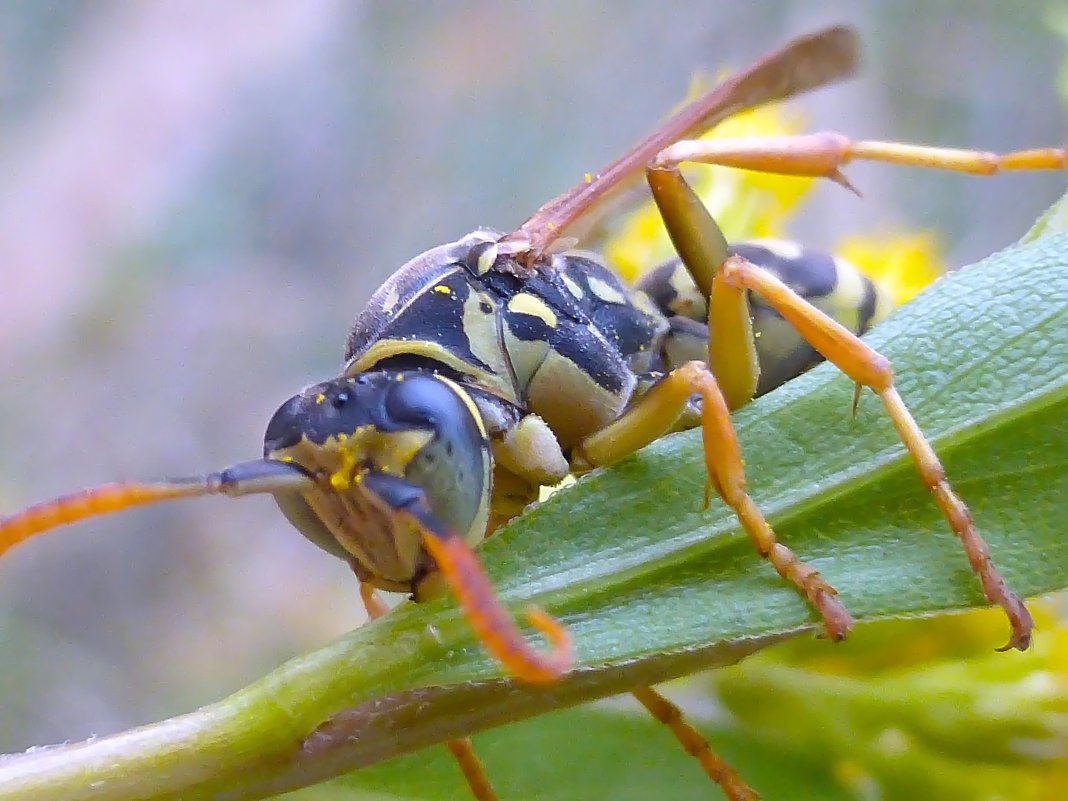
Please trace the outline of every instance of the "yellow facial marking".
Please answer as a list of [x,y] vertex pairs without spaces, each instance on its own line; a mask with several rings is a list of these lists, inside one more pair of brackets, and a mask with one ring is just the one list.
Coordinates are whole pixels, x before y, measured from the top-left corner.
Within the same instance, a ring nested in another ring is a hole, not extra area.
[[329,475],[329,483],[337,492],[345,492],[355,485],[359,485],[370,470],[402,478],[410,461],[432,439],[432,432],[415,430],[392,432],[381,432],[371,425],[360,427],[350,435],[339,435],[328,440],[321,447],[322,452],[333,454],[334,466]]
[[[356,450],[352,448],[344,447],[344,442],[339,439],[332,440],[335,444],[334,449],[337,460],[337,465],[329,477],[330,484],[337,492],[344,492],[348,490],[356,478],[358,460]],[[324,451],[330,447],[332,441],[328,440],[324,445]]]
[[527,293],[519,293],[512,297],[508,304],[508,309],[512,312],[536,317],[540,319],[551,328],[555,328],[558,321],[555,312],[542,300]]
[[325,402],[326,398],[325,394],[321,393],[318,393],[315,399],[315,404],[320,405]]

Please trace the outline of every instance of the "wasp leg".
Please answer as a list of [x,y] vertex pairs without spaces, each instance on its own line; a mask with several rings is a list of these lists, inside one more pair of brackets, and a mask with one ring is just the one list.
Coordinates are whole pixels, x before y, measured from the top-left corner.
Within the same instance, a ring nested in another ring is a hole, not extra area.
[[447,741],[447,747],[457,762],[476,801],[498,801],[498,797],[485,772],[483,763],[475,752],[470,737]]
[[1005,648],[1026,649],[1030,642],[1033,620],[1025,604],[1008,586],[993,563],[987,546],[976,529],[966,506],[950,487],[941,463],[893,385],[893,374],[889,361],[846,328],[803,299],[771,273],[737,256],[727,259],[720,269],[721,282],[741,295],[747,290],[757,293],[792,325],[819,353],[832,362],[856,383],[871,388],[880,398],[899,436],[916,465],[922,480],[963,545],[973,571],[978,577],[987,600],[1002,607],[1008,616],[1012,627],[1012,635]]
[[829,178],[852,189],[839,170],[849,162],[860,160],[939,169],[978,175],[992,175],[1003,171],[1063,169],[1068,165],[1068,155],[1064,149],[1052,148],[1024,150],[1001,154],[989,152],[878,141],[854,141],[837,132],[828,131],[812,134],[715,140],[683,140],[669,146],[658,155],[653,166],[657,168],[671,167],[684,162],[697,162],[788,175]]
[[369,620],[376,620],[387,614],[390,610],[389,606],[379,598],[373,585],[362,580],[359,584],[360,597],[363,604]]
[[[447,747],[456,760],[476,801],[500,801],[485,772],[484,766],[474,750],[473,744],[469,738],[447,741]],[[376,620],[389,612],[389,608],[378,596],[373,585],[364,581],[360,581],[360,597],[370,620]]]
[[[498,598],[475,553],[462,537],[441,527],[426,508],[416,507],[395,510],[398,515],[408,520],[421,534],[424,547],[462,607],[473,630],[488,652],[518,679],[531,683],[548,683],[559,679],[573,664],[573,644],[569,633],[561,623],[538,607],[531,605],[524,611],[528,622],[549,640],[551,652],[543,653],[530,646]],[[416,597],[421,591],[416,587]]]
[[740,448],[730,417],[730,412],[715,377],[702,362],[692,361],[679,367],[666,375],[620,417],[604,428],[586,438],[573,449],[572,463],[576,473],[615,462],[649,444],[667,432],[686,409],[692,397],[697,394],[702,400],[701,420],[706,466],[712,487],[731,508],[762,556],[769,560],[780,576],[794,584],[819,613],[830,638],[841,640],[852,625],[852,619],[836,596],[834,588],[784,544],[778,542],[772,529],[746,490],[746,482]]
[[684,265],[693,278],[700,292],[708,301],[708,319],[707,360],[725,398],[729,409],[733,410],[748,404],[756,394],[760,372],[750,310],[746,294],[736,292],[714,280],[716,273],[730,254],[727,242],[720,229],[699,198],[677,169],[673,168],[647,170],[647,180],[672,242]]
[[[712,300],[727,298],[722,308],[733,309],[729,296],[735,295],[733,303],[748,308],[747,290],[758,294],[802,335],[819,353],[861,385],[869,387],[879,395],[899,435],[916,464],[923,481],[961,542],[989,602],[1004,608],[1012,626],[1012,636],[1006,648],[1027,649],[1034,621],[1023,602],[1010,590],[991,560],[988,548],[976,530],[966,507],[951,489],[940,462],[895,389],[889,361],[861,341],[859,337],[801,297],[770,272],[737,256],[726,256],[725,249],[715,244],[705,252],[700,246],[716,240],[718,226],[675,168],[647,170],[648,180],[676,248],[700,287],[709,286],[710,366],[718,379],[722,361],[717,361],[717,348],[735,348],[734,370],[747,361],[739,341],[752,339],[747,313],[743,321],[728,314],[718,318]],[[857,143],[856,152],[911,155],[914,163],[960,169],[988,154],[888,145],[880,151],[881,143]],[[1064,151],[1023,151],[1003,157],[990,156],[1003,168],[1041,168],[1064,164]],[[728,370],[724,379],[736,385],[742,372],[733,374]],[[758,162],[765,169],[792,163],[772,161]],[[788,137],[776,141],[791,143],[805,142],[807,137]],[[662,154],[658,161],[671,164],[675,156]]]
[[673,703],[652,688],[643,688],[633,691],[633,695],[657,721],[667,726],[682,745],[689,755],[696,758],[708,776],[722,788],[729,801],[755,801],[760,798],[757,793],[745,783],[735,770],[713,751],[709,743],[694,727],[687,723],[681,710]]
[[[657,439],[673,427],[676,421],[688,411],[694,394],[702,398],[701,418],[706,466],[711,482],[721,497],[730,505],[762,556],[770,561],[780,576],[794,584],[819,613],[830,637],[837,640],[845,636],[852,624],[852,619],[836,597],[836,591],[787,547],[776,540],[774,533],[755,504],[746,492],[744,471],[738,442],[731,422],[729,409],[713,375],[702,362],[691,361],[672,371],[655,384],[618,419],[576,445],[572,452],[572,466],[576,473],[619,460]],[[682,720],[680,711],[649,688],[634,690],[634,695],[657,719],[668,725],[687,752],[698,758],[708,775],[720,784],[731,799],[750,799],[756,796],[711,750],[701,736]]]

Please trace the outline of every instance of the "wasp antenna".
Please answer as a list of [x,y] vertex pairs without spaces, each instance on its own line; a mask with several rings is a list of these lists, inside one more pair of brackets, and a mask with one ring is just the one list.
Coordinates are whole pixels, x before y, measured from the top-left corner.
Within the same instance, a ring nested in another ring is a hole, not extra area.
[[607,195],[646,168],[663,149],[681,139],[695,138],[725,119],[749,108],[790,97],[852,76],[860,66],[860,46],[856,30],[838,25],[795,40],[746,69],[731,76],[700,98],[685,106],[626,153],[606,167],[543,206],[516,231],[506,236],[503,240],[524,242],[524,263],[531,264],[548,251],[549,246]]
[[548,683],[557,679],[570,668],[573,662],[573,644],[567,629],[555,619],[538,607],[527,607],[526,614],[528,621],[549,640],[551,648],[546,654],[529,645],[498,598],[475,553],[460,536],[453,534],[443,536],[430,530],[420,521],[415,519],[422,531],[424,544],[459,601],[472,627],[489,653],[519,679],[531,683]]
[[296,490],[306,487],[313,481],[303,471],[289,464],[271,460],[259,460],[235,465],[220,471],[199,476],[148,482],[115,482],[87,489],[33,505],[22,511],[0,519],[0,555],[21,542],[52,529],[92,517],[115,513],[129,508],[175,499],[220,494],[235,496]]

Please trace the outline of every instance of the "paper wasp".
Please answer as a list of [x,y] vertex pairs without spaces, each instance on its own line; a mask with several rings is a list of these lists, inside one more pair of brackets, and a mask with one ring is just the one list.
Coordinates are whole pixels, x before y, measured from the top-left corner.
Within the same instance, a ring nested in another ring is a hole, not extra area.
[[[623,156],[547,204],[510,234],[481,229],[413,258],[376,291],[350,331],[341,373],[301,391],[282,405],[267,425],[262,458],[196,477],[105,485],[45,502],[0,520],[0,550],[62,524],[162,500],[210,495],[272,494],[288,520],[315,544],[350,563],[360,581],[362,598],[372,618],[385,612],[374,589],[411,593],[416,601],[452,591],[484,646],[515,678],[532,683],[552,683],[572,666],[572,644],[566,628],[539,608],[526,610],[529,623],[551,641],[548,652],[530,645],[497,599],[473,549],[536,498],[542,486],[619,461],[672,430],[701,426],[710,487],[732,510],[761,555],[812,604],[831,640],[845,637],[853,621],[831,585],[780,541],[747,493],[743,462],[729,413],[825,358],[878,395],[926,485],[961,543],[988,600],[1004,609],[1012,625],[1008,648],[1027,648],[1033,623],[1025,604],[1005,585],[968,513],[895,388],[889,363],[858,338],[890,306],[877,287],[846,264],[824,254],[764,243],[729,244],[677,168],[686,161],[785,174],[825,177],[849,186],[839,169],[853,160],[869,160],[984,174],[1011,169],[1061,169],[1066,153],[1052,149],[995,154],[849,139],[838,133],[712,142],[694,138],[735,112],[845,79],[857,69],[858,46],[852,30],[833,28],[798,40],[732,77],[683,108]],[[596,256],[568,249],[574,233],[606,196],[644,174],[681,259],[652,272],[635,288],[626,287]],[[647,687],[634,692],[638,700],[671,730],[733,799],[752,797],[752,792],[708,747],[665,698]],[[450,743],[479,799],[495,797],[467,741]],[[770,315],[793,325],[786,338],[762,330]]]

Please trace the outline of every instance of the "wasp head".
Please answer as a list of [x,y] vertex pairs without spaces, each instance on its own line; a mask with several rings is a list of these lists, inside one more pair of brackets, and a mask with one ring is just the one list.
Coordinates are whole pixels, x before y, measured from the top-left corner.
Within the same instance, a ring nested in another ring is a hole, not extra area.
[[358,573],[387,589],[411,590],[431,564],[421,544],[420,525],[459,533],[473,545],[483,538],[488,513],[490,461],[489,446],[478,411],[462,387],[447,379],[424,371],[380,371],[338,378],[306,388],[281,406],[266,428],[264,457],[298,466],[314,480],[306,490],[275,494],[283,513],[306,536],[321,547],[352,562]]

